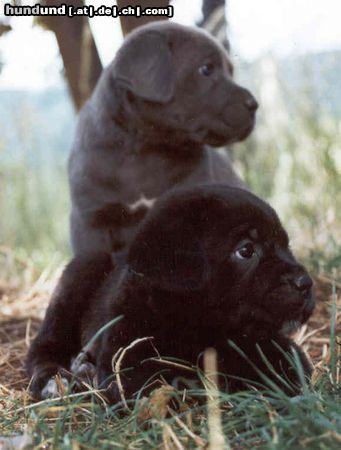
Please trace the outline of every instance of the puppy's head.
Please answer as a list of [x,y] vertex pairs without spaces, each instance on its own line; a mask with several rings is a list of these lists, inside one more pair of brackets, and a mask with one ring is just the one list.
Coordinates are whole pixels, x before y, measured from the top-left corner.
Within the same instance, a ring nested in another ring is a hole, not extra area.
[[[247,191],[219,185],[208,185],[170,194],[159,201],[142,226],[129,252],[128,263],[133,274],[138,274],[137,283],[160,294],[156,296],[162,304],[162,297],[172,302],[172,296],[184,311],[190,304],[194,319],[199,316],[215,326],[225,327],[227,331],[268,335],[292,322],[303,324],[311,315],[314,305],[311,289],[312,281],[304,267],[296,261],[289,248],[288,238],[274,210],[267,204]],[[166,302],[161,308],[167,309]]]
[[228,55],[221,45],[204,31],[167,22],[156,22],[139,28],[128,37],[121,48],[108,72],[113,79],[130,93],[130,100],[137,112],[161,134],[175,139],[205,143],[218,146],[243,139],[250,133],[254,125],[257,102],[251,94],[233,81],[233,67]]

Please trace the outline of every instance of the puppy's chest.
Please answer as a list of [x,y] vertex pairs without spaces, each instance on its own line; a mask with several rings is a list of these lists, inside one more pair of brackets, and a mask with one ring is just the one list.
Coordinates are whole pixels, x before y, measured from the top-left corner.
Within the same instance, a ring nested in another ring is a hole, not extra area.
[[163,333],[158,333],[155,337],[154,343],[161,356],[173,356],[190,362],[195,363],[199,354],[203,352],[208,347],[215,347],[220,346],[220,338],[211,330],[201,330],[188,324],[187,326],[179,327],[169,327],[166,332],[166,328]]
[[157,154],[155,152],[148,154],[129,154],[121,163],[119,173],[120,184],[130,191],[130,201],[136,201],[142,195],[149,199],[156,198],[173,187],[178,184],[185,184],[188,177],[194,173],[197,169],[199,162],[197,158],[189,160],[185,159],[177,162],[172,159]]

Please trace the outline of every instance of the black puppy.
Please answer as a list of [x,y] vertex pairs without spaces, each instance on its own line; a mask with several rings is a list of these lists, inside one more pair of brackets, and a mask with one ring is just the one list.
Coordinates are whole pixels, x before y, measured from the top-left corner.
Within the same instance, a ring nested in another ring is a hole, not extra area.
[[80,113],[76,137],[69,161],[69,178],[72,202],[71,223],[71,240],[74,253],[79,254],[91,251],[110,251],[124,248],[130,243],[143,216],[155,199],[175,186],[189,186],[209,182],[223,182],[240,188],[243,184],[235,173],[226,156],[210,150],[204,144],[219,146],[241,140],[248,136],[253,128],[257,103],[250,93],[236,84],[232,77],[232,65],[226,52],[220,44],[203,31],[167,22],[157,22],[136,30],[126,39],[113,62],[104,71],[91,97]]
[[[196,364],[201,353],[209,346],[218,350],[219,371],[227,376],[230,390],[242,389],[246,385],[233,377],[241,377],[254,382],[261,382],[262,378],[247,360],[229,345],[232,340],[259,369],[290,394],[299,393],[301,386],[296,371],[292,368],[285,355],[297,351],[308,379],[312,370],[304,352],[282,331],[290,323],[302,324],[309,318],[314,306],[311,290],[312,281],[303,266],[296,261],[288,246],[288,238],[274,210],[260,199],[246,191],[221,185],[209,185],[171,193],[159,200],[142,225],[129,251],[125,264],[114,267],[109,255],[76,257],[65,270],[48,310],[42,327],[28,354],[28,369],[33,378],[31,389],[36,396],[48,395],[49,378],[70,368],[71,360],[98,329],[112,318],[123,315],[123,319],[106,331],[101,340],[90,352],[89,358],[96,366],[100,386],[106,386],[112,378],[112,356],[139,338],[152,337],[152,341],[145,341],[125,353],[121,368],[131,369],[120,374],[126,396],[132,396],[159,371],[165,369],[163,375],[169,381],[182,372],[166,367],[155,359],[157,351],[162,357],[173,357]],[[280,382],[263,361],[257,344],[278,373],[286,380],[287,384]],[[111,398],[117,399],[116,383],[112,383],[110,390]]]

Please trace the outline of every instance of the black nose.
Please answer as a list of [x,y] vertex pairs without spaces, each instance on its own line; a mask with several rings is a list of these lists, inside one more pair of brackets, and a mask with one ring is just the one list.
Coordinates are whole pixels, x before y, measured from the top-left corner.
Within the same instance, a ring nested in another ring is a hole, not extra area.
[[258,103],[254,97],[253,96],[249,96],[245,101],[245,105],[250,112],[255,112],[258,108]]
[[295,285],[300,292],[302,292],[311,288],[313,284],[313,282],[311,278],[308,274],[306,274],[298,276],[292,280],[294,285]]

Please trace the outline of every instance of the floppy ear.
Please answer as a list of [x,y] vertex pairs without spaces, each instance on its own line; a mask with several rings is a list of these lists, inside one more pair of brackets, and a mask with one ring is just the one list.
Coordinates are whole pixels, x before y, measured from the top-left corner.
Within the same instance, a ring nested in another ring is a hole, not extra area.
[[131,91],[136,95],[144,99],[161,103],[166,103],[173,97],[175,86],[175,77],[172,62],[172,57],[171,52],[165,39],[161,34],[155,31],[149,31],[138,35],[131,41],[124,45],[117,55],[114,74],[115,78],[126,86]]
[[209,276],[209,268],[205,253],[195,229],[185,229],[179,221],[170,219],[168,226],[157,226],[161,224],[156,222],[155,226],[148,226],[141,230],[134,242],[129,252],[128,261],[131,271],[136,273],[140,277],[142,282],[163,290],[176,293],[182,293],[190,291],[197,291],[202,289]]

